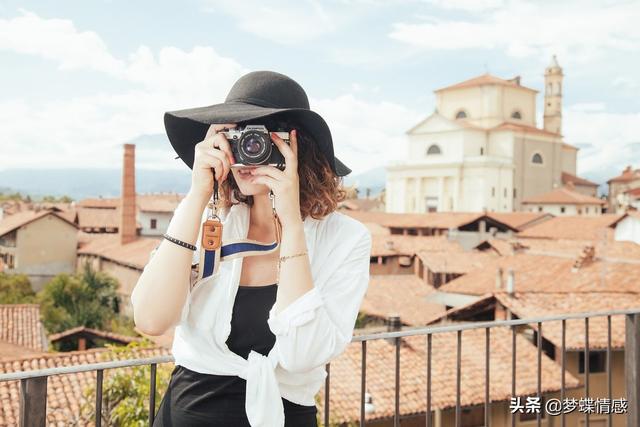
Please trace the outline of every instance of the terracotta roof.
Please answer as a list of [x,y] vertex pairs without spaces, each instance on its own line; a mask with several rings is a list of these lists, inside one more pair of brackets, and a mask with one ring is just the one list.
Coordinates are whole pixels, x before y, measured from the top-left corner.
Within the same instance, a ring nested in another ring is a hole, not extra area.
[[522,89],[536,93],[538,92],[537,90],[523,86],[522,86],[513,79],[508,80],[497,77],[485,72],[485,74],[448,86],[434,90],[434,92],[446,91],[448,90],[464,88],[487,85],[499,85]]
[[498,256],[496,252],[488,252],[473,250],[468,251],[458,251],[455,255],[450,252],[438,251],[421,251],[416,254],[430,271],[437,273],[453,273],[464,274],[477,268],[480,268],[490,260]]
[[120,236],[116,233],[112,234],[103,234],[84,245],[78,252],[79,255],[96,255],[115,262],[124,265],[141,270],[148,262],[150,252],[158,246],[162,238],[142,237],[138,237],[135,241],[122,245],[120,241]]
[[595,216],[576,215],[555,217],[539,224],[534,225],[518,233],[518,237],[560,239],[587,240],[595,241],[605,239],[613,240],[612,228],[626,214],[603,214]]
[[579,205],[605,205],[607,201],[596,197],[585,195],[567,186],[563,186],[541,194],[531,197],[525,198],[521,203],[528,204],[556,204]]
[[101,338],[107,340],[122,343],[129,343],[135,341],[140,341],[140,337],[135,337],[114,333],[115,332],[106,331],[90,328],[83,326],[79,326],[61,332],[49,335],[50,342],[59,341],[72,336],[81,335],[91,335],[97,338]]
[[528,125],[509,122],[503,122],[501,124],[488,129],[491,131],[508,130],[513,131],[538,134],[547,136],[556,137],[562,136],[560,134],[548,131],[532,126]]
[[[361,343],[350,343],[344,353],[331,362],[330,414],[332,423],[358,422],[360,415],[361,360]],[[367,341],[366,376],[366,389],[371,395],[375,411],[365,416],[368,421],[394,416],[395,344],[381,339]],[[425,335],[402,338],[400,349],[400,411],[401,415],[422,414],[426,413],[426,370],[427,348]],[[456,407],[456,370],[457,332],[445,332],[432,334],[431,410]],[[460,398],[461,406],[484,404],[485,365],[485,330],[473,329],[461,332],[461,377]],[[508,401],[511,395],[512,334],[508,328],[496,327],[491,329],[490,342],[490,398],[491,402]],[[537,393],[537,349],[524,337],[516,335],[516,394],[523,396]],[[561,373],[559,366],[542,352],[541,363],[541,388],[543,393],[559,390]],[[566,371],[566,388],[579,386],[579,380]],[[320,392],[319,414],[323,417],[324,393],[324,387]]]
[[499,268],[503,270],[503,283],[506,283],[508,269],[513,269],[515,277],[515,291],[523,292],[638,292],[637,277],[640,277],[640,263],[636,261],[632,262],[624,262],[604,261],[597,258],[574,271],[574,265],[578,257],[570,256],[565,257],[522,253],[499,257],[489,260],[483,267],[476,269],[441,286],[438,291],[476,295],[481,295],[495,291]]
[[628,182],[636,180],[640,180],[640,169],[633,169],[630,165],[625,168],[621,174],[615,177],[608,180],[607,183],[611,183]]
[[[172,193],[165,194],[136,194],[136,205],[140,211],[157,212],[173,212],[179,203],[184,198],[184,194]],[[89,198],[79,201],[77,205],[82,208],[113,209],[119,208],[120,204],[121,198]]]
[[517,230],[522,230],[533,224],[554,217],[551,214],[538,212],[488,212],[486,215],[513,228]]
[[387,227],[402,228],[433,228],[446,230],[450,228],[455,228],[469,223],[482,216],[482,213],[466,212],[443,212],[421,213],[398,213],[378,212],[356,211],[345,210],[344,213],[364,223],[371,222]]
[[369,222],[365,222],[363,223],[368,229],[372,235],[390,235],[391,233],[390,229],[384,226],[380,225],[376,223]]
[[[121,221],[120,208],[102,208],[82,207],[77,210],[79,226],[81,229],[94,228],[113,228],[118,229]],[[137,220],[136,224],[137,228],[142,228],[141,224]]]
[[[591,293],[552,293],[515,293],[512,297],[505,293],[499,294],[499,301],[520,318],[527,318],[575,313],[604,311],[618,309],[640,309],[640,295],[636,293],[605,292]],[[607,349],[607,316],[589,317],[589,349]],[[566,324],[566,331],[565,340],[567,349],[578,350],[585,348],[585,319],[567,319]],[[625,315],[617,315],[611,317],[612,348],[624,349],[625,337]],[[562,322],[558,321],[542,322],[542,335],[559,348],[562,344]],[[530,325],[537,330],[537,323]]]
[[[94,371],[50,376],[47,382],[47,425],[77,425],[88,426],[93,424],[80,418],[81,408],[86,401],[82,393],[87,388],[94,385],[96,380],[96,375]],[[81,351],[76,351],[60,353],[52,353],[40,356],[11,359],[0,361],[0,372],[5,373],[60,367],[64,367],[124,359],[129,357],[118,354],[107,348],[100,348]],[[0,382],[0,395],[2,396],[0,410],[0,425],[18,425],[20,394],[20,380]],[[168,350],[156,347],[132,350],[135,358],[171,355]],[[105,371],[105,379],[109,375],[109,371]],[[117,368],[127,370],[131,368]]]
[[623,192],[623,194],[624,194],[635,197],[640,196],[640,187],[636,187],[638,188],[629,189]]
[[72,226],[77,228],[77,225],[70,221],[59,213],[58,212],[46,209],[41,209],[43,210],[35,211],[31,210],[19,212],[5,217],[0,221],[0,237],[12,231],[39,219],[49,215],[53,215],[61,219]]
[[569,256],[573,257],[578,256],[585,246],[590,245],[594,245],[596,250],[596,256],[605,259],[623,261],[636,261],[640,260],[640,245],[634,242],[628,241],[599,241],[560,239],[526,239],[516,239],[516,241],[526,253],[533,254],[543,254],[557,256]]
[[347,199],[343,201],[338,204],[338,208],[343,209],[355,210],[366,211],[376,210],[384,208],[384,204],[381,200],[372,198],[356,198],[354,199]]
[[567,184],[568,182],[572,182],[576,185],[589,186],[593,187],[597,187],[600,185],[599,184],[566,172],[562,172],[561,177],[562,182],[563,184]]
[[411,256],[420,251],[442,251],[448,253],[458,253],[464,250],[456,241],[451,241],[445,236],[417,236],[393,234],[383,235],[377,235],[372,235],[372,245],[371,256],[391,256],[406,255]]
[[393,275],[371,275],[369,285],[365,297],[361,306],[360,311],[368,315],[384,319],[392,315],[399,315],[402,323],[409,325],[424,325],[428,320],[445,311],[443,305],[427,302],[425,297],[434,292],[434,288],[421,280],[413,274],[397,274]]
[[0,304],[0,341],[24,347],[32,350],[41,351],[47,351],[47,346],[45,332],[41,319],[40,313],[39,304]]

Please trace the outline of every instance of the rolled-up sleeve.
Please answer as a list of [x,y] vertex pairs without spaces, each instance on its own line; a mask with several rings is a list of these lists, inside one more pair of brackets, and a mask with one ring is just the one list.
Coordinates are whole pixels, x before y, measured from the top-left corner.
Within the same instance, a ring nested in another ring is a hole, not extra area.
[[[276,348],[282,368],[291,372],[304,372],[323,365],[343,352],[352,339],[353,331],[360,307],[368,286],[372,238],[368,229],[362,225],[359,233],[347,244],[351,246],[344,257],[340,257],[336,268],[323,283],[314,283],[314,287],[298,298],[278,313],[274,313],[275,305],[269,312],[268,325],[276,337]],[[335,256],[342,255],[336,252]]]

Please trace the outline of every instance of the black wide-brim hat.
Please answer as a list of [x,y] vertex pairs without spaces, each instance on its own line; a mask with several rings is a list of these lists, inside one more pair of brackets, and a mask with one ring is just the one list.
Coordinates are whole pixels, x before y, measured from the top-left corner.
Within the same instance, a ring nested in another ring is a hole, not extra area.
[[282,74],[270,71],[255,71],[247,74],[238,79],[231,89],[224,103],[217,104],[168,112],[164,113],[164,123],[170,143],[180,158],[192,169],[194,160],[195,145],[204,139],[210,126],[214,124],[232,124],[279,115],[286,115],[287,119],[301,125],[312,136],[327,159],[334,173],[338,176],[346,176],[352,171],[335,156],[330,129],[322,117],[310,109],[308,98],[302,87],[292,79]]

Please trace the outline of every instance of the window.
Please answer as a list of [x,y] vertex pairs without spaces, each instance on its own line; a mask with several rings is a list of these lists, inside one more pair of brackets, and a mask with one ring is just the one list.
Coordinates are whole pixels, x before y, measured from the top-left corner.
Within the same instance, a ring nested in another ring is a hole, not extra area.
[[480,149],[480,154],[481,156],[484,155],[484,149],[482,146]]
[[522,119],[522,117],[520,111],[517,110],[513,112],[512,111],[511,118],[516,119]]
[[543,207],[541,206],[538,207],[538,212],[543,212]]
[[542,156],[538,153],[535,153],[532,157],[532,158],[531,162],[535,164],[543,164],[543,160]]
[[467,118],[467,113],[463,110],[461,110],[457,112],[455,118],[458,119],[462,119]]
[[[595,373],[606,372],[606,351],[589,350],[589,373]],[[585,372],[585,352],[580,350],[579,355],[579,373],[584,374]]]
[[150,222],[150,228],[152,229],[156,229],[157,227],[157,220],[155,219],[151,219]]
[[566,210],[564,206],[561,206],[560,209],[561,213],[565,213]]
[[504,188],[503,197],[505,197],[506,199],[508,192],[508,191],[506,187]]
[[515,187],[513,190],[513,198],[515,199],[517,196],[517,192]]
[[435,144],[431,145],[430,145],[427,150],[427,155],[434,155],[441,154],[441,150],[439,146]]
[[492,197],[495,197],[495,187],[492,187]]

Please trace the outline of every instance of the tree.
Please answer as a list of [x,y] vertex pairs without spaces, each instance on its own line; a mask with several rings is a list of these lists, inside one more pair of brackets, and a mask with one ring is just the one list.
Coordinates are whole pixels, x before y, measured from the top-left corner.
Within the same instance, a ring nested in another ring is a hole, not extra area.
[[21,274],[8,274],[0,272],[0,304],[11,304],[32,303],[36,303],[36,294],[32,289],[30,281],[27,275]]
[[84,326],[99,329],[104,329],[118,313],[118,297],[116,291],[119,283],[113,278],[104,273],[94,271],[89,263],[85,263],[82,274],[69,275],[65,273],[55,276],[38,294],[38,299],[41,305],[41,313],[45,327],[50,333],[60,332],[78,326]]
[[[131,427],[148,427],[149,413],[150,377],[151,368],[148,364],[139,366],[105,370],[103,382],[102,424],[108,426]],[[173,362],[157,365],[156,377],[155,404],[154,412],[158,410],[162,398],[168,387],[174,365]],[[104,360],[120,360],[141,358],[140,353],[134,350],[153,346],[152,342],[146,338],[139,342],[133,342],[125,346],[119,346],[108,345],[111,351],[118,355]],[[96,392],[94,382],[82,392],[86,400],[81,409],[83,421],[89,423],[95,423],[95,400]],[[101,356],[105,356],[104,352]]]

